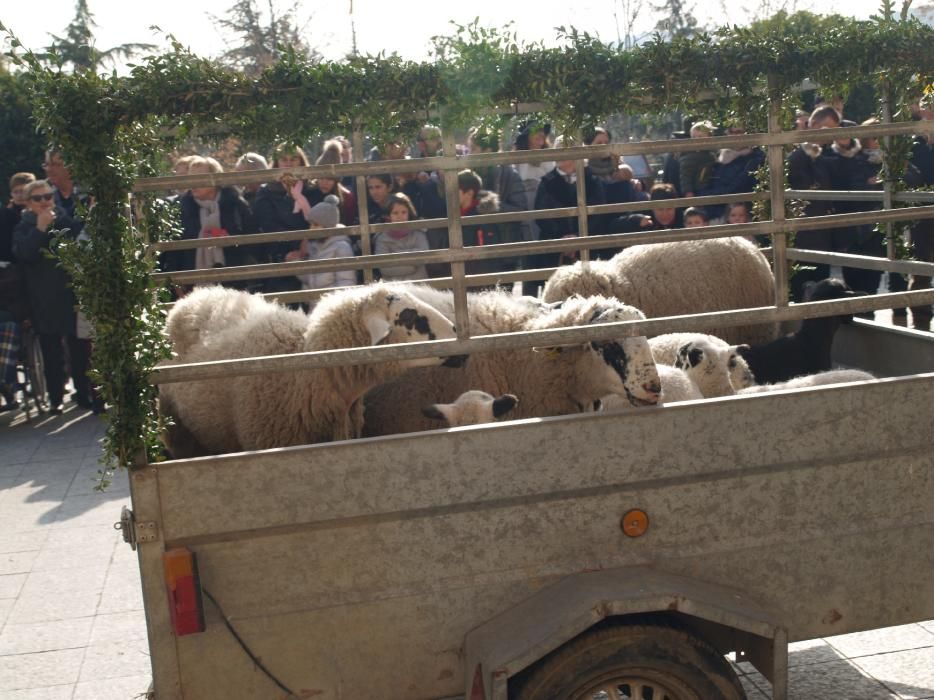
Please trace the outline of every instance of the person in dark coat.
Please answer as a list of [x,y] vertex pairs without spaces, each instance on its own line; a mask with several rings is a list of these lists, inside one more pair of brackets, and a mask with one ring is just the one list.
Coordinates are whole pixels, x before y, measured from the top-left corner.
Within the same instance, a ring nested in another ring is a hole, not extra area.
[[64,348],[63,344],[67,342],[75,391],[75,402],[84,408],[91,408],[93,400],[90,382],[86,374],[89,364],[87,344],[78,340],[76,333],[76,301],[70,277],[57,260],[47,256],[52,238],[50,231],[63,231],[68,238],[76,238],[82,229],[81,222],[74,220],[54,204],[54,191],[46,180],[38,180],[26,186],[27,207],[14,233],[13,251],[24,275],[32,315],[31,323],[38,336],[42,350],[50,410],[54,414],[61,414],[66,379]]
[[[458,185],[461,216],[463,220],[462,239],[465,247],[492,245],[509,242],[505,236],[507,228],[497,224],[488,224],[470,225],[469,218],[476,215],[493,214],[501,212],[500,196],[495,192],[483,189],[483,181],[474,171],[467,169],[458,173]],[[516,268],[515,259],[505,258],[469,261],[465,267],[466,274],[481,274],[505,272]]]
[[[482,169],[474,169],[488,189],[498,195],[500,212],[519,212],[528,210],[528,203],[524,183],[515,166],[510,164],[504,164]],[[498,152],[500,148],[500,134],[498,129],[482,125],[472,129],[468,136],[467,146],[469,154]],[[500,225],[505,229],[505,238],[507,242],[519,242],[532,240],[532,233],[529,221],[520,221]]]
[[[655,206],[649,214],[635,214],[619,216],[613,223],[611,227],[611,232],[618,233],[631,233],[645,231],[653,231],[683,228],[683,211],[675,207],[663,206]],[[674,186],[668,183],[657,183],[652,188],[649,201],[662,203],[666,200],[678,198],[678,194]]]
[[[711,196],[753,192],[757,183],[755,173],[765,163],[766,157],[762,147],[751,147],[738,150],[724,148],[720,149],[709,182],[697,193],[702,196]],[[706,208],[711,219],[724,218],[727,213],[727,205],[708,205]],[[730,127],[727,135],[745,134],[745,130],[738,127]]]
[[24,192],[27,185],[36,179],[32,173],[16,173],[10,179],[9,183],[11,194],[11,198],[8,204],[0,210],[0,261],[13,262],[12,248],[13,232],[19,222],[26,203]]

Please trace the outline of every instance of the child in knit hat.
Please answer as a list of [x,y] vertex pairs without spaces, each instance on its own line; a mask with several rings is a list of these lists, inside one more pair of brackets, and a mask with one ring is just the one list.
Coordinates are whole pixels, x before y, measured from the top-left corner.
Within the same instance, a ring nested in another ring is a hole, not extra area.
[[[349,236],[336,233],[323,239],[303,240],[299,249],[291,252],[286,256],[286,261],[309,260],[324,260],[338,258],[353,257],[354,253]],[[318,289],[357,285],[356,272],[352,269],[333,272],[314,272],[298,275],[304,289]],[[323,201],[309,208],[305,215],[311,229],[343,227],[339,222],[339,201],[336,195],[327,195]]]
[[[425,251],[429,250],[429,243],[425,229],[404,228],[378,233],[375,238],[374,253],[379,254]],[[394,193],[389,196],[387,203],[389,222],[394,223],[413,221],[416,217],[416,211],[409,197],[402,193]],[[381,278],[387,280],[409,280],[426,279],[428,275],[426,265],[400,264],[380,269]]]

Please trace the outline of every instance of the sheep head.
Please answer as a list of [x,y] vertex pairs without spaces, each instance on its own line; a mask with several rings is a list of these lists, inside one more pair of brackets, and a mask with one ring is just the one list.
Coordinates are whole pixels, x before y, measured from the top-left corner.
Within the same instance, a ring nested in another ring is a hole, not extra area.
[[747,345],[729,345],[725,342],[713,337],[700,337],[681,346],[677,352],[674,366],[685,371],[698,386],[705,388],[704,394],[706,398],[731,395],[743,388],[753,385],[755,381],[749,366],[741,354],[743,350],[748,349]]
[[423,409],[423,414],[429,418],[446,421],[450,427],[479,424],[491,422],[500,418],[512,410],[519,402],[518,398],[511,394],[505,394],[499,397],[495,397],[483,391],[473,390],[462,393],[453,403],[441,404],[433,404]]

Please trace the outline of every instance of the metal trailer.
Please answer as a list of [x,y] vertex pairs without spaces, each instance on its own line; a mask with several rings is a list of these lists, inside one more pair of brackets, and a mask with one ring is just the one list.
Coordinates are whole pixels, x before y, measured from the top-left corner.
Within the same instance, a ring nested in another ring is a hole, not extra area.
[[[723,656],[730,651],[749,661],[772,682],[774,699],[786,699],[788,642],[934,618],[934,511],[934,456],[930,444],[930,402],[934,392],[934,336],[858,320],[837,334],[836,361],[891,377],[877,381],[642,408],[628,413],[592,413],[139,465],[130,478],[133,510],[123,515],[124,534],[138,549],[157,700],[180,698],[367,698],[500,700],[507,698],[741,698],[743,692]],[[934,301],[934,291],[788,306],[785,269],[788,257],[815,255],[852,264],[848,257],[786,250],[784,232],[868,220],[888,221],[932,216],[932,207],[783,221],[780,146],[799,135],[771,133],[664,144],[686,149],[766,141],[771,146],[773,222],[628,237],[631,242],[772,233],[776,283],[775,307],[571,329],[163,368],[152,379],[160,383],[258,372],[585,340],[767,320],[777,321]],[[464,289],[487,277],[464,277],[463,260],[521,252],[598,247],[592,238],[463,249],[457,205],[450,208],[451,250],[399,255],[415,263],[451,259],[458,328],[466,336]],[[214,280],[337,268],[346,262],[293,263],[288,272],[244,268],[183,273],[176,278]],[[199,584],[189,589],[192,600],[166,594],[174,557],[193,552]],[[454,173],[467,162],[522,160],[513,153],[433,159],[455,197]],[[859,265],[929,274],[933,265],[860,257]],[[204,617],[204,632],[177,636],[172,617],[191,612]],[[583,157],[636,148],[629,145],[551,150],[549,157]],[[524,214],[528,217],[578,214],[585,235],[587,208],[580,191],[577,209]],[[190,177],[141,181],[137,190],[192,184]],[[339,176],[378,164],[326,166]],[[386,256],[353,261],[369,271]],[[548,272],[533,271],[497,277],[519,280]],[[244,174],[211,176],[211,182],[234,182]],[[891,135],[905,125],[873,127]],[[316,237],[321,232],[265,235]],[[641,151],[661,148],[660,143],[638,144]],[[373,226],[358,227],[364,241]]]

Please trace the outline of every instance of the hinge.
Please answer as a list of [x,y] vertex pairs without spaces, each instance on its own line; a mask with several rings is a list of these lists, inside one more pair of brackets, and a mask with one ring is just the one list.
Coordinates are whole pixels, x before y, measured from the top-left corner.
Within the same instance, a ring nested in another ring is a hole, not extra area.
[[158,536],[158,530],[155,521],[136,522],[133,512],[127,506],[123,506],[120,521],[114,524],[114,529],[122,531],[124,541],[130,545],[131,549],[135,551],[139,542],[149,542],[157,540]]

